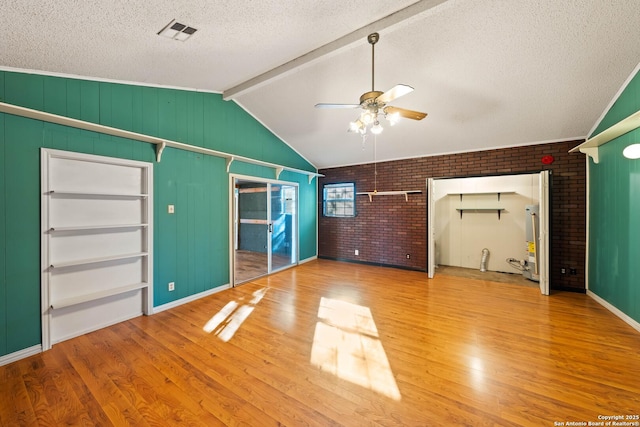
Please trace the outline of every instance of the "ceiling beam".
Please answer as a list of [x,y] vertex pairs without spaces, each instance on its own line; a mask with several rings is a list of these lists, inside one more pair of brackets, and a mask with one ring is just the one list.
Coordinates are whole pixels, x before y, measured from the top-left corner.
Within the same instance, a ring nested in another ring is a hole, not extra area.
[[257,76],[224,91],[223,96],[223,100],[232,100],[243,94],[266,84],[273,80],[280,78],[300,67],[335,52],[352,44],[366,39],[369,34],[396,25],[427,11],[445,2],[447,0],[421,0],[409,6],[393,13],[379,20],[358,29],[340,38]]

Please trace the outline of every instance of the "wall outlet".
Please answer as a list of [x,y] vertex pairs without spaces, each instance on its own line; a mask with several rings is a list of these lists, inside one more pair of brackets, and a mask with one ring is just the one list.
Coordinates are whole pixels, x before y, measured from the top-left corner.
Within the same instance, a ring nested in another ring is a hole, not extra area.
[[410,254],[406,254],[406,258],[409,259],[410,259]]
[[169,214],[171,214],[175,213],[175,206],[173,205],[168,205],[168,209],[167,210]]
[[355,256],[359,256],[359,250],[357,249],[355,249]]
[[561,274],[566,274],[566,268],[561,268]]
[[168,285],[168,291],[174,291],[175,289],[175,282],[169,282]]

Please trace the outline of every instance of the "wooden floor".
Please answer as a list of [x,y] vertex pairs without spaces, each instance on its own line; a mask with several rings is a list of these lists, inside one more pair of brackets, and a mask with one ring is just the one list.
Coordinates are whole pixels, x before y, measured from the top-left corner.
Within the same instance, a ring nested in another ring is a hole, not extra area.
[[557,292],[546,298],[536,288],[440,275],[429,281],[425,273],[317,260],[149,317],[141,317],[58,344],[49,351],[0,368],[0,426],[59,425],[143,425],[354,426],[552,426],[569,421],[594,422],[601,416],[640,414],[640,334],[584,294]]

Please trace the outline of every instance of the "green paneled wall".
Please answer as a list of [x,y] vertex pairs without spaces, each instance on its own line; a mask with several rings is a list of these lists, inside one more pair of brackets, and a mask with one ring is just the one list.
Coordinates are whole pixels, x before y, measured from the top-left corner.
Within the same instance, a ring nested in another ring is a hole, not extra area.
[[[640,323],[640,275],[637,262],[640,257],[640,160],[630,160],[621,155],[624,148],[633,143],[640,143],[640,129],[636,129],[600,147],[599,152],[599,164],[589,163],[589,290],[607,301],[636,321]],[[594,136],[640,109],[640,74],[636,74],[595,130]]]
[[[40,147],[154,162],[154,305],[160,305],[229,283],[229,180],[225,159],[169,148],[165,149],[161,163],[155,163],[155,150],[153,145],[0,113],[0,357],[40,343]],[[224,101],[216,94],[118,84],[0,71],[0,101],[173,140],[301,169],[315,171],[311,165],[234,103]],[[300,259],[316,256],[316,180],[309,184],[307,176],[283,171],[281,179],[300,183]],[[274,179],[274,169],[233,162],[231,172]],[[171,281],[176,282],[176,290],[168,293],[166,284]],[[175,204],[176,214],[167,214],[167,204]]]

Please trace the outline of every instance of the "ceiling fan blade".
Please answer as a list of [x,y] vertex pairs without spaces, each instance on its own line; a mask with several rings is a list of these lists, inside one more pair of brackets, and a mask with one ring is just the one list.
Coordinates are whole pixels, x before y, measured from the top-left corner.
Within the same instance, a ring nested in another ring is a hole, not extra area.
[[315,108],[334,109],[360,108],[360,104],[333,104],[323,103],[319,103],[315,105]]
[[396,99],[413,91],[414,90],[411,86],[400,84],[398,84],[381,95],[376,98],[376,102],[380,104],[385,104],[390,102]]
[[427,116],[427,113],[424,113],[406,109],[390,106],[384,108],[384,114],[391,114],[398,113],[402,117],[415,120],[421,120]]

